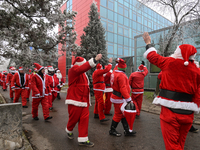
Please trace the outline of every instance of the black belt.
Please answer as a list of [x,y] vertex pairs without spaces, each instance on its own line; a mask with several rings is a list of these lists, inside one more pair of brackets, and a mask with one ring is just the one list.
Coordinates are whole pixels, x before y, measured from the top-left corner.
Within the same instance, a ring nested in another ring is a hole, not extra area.
[[[192,102],[192,99],[193,95],[185,93],[176,92],[168,90],[162,89],[161,88],[159,95],[159,96],[163,97],[177,101],[188,102]],[[188,115],[193,113],[193,111],[187,110],[179,109],[167,108],[169,109],[173,112],[175,113],[182,114],[188,114]]]
[[104,83],[103,81],[102,81],[101,82],[97,82],[93,84]]
[[21,88],[25,88],[25,86],[20,86],[16,84],[14,85]]
[[113,94],[119,97],[120,97],[124,98],[120,92],[113,90]]
[[111,84],[106,84],[106,86],[111,86]]

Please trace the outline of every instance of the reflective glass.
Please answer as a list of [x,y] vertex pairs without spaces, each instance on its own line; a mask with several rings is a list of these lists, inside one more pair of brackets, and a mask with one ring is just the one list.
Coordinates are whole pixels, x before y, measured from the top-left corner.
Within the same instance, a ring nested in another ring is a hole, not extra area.
[[114,21],[117,22],[118,20],[118,14],[116,13],[114,13]]
[[117,33],[117,23],[114,23],[114,33],[118,34]]
[[135,29],[136,31],[137,25],[136,27],[136,22],[134,21],[132,21],[132,29]]
[[124,9],[124,16],[129,17],[129,14],[128,9]]
[[114,6],[113,2],[109,1],[108,2],[108,8],[112,10],[113,10]]
[[108,45],[108,53],[113,53],[113,45]]
[[117,42],[118,38],[117,34],[114,34],[114,43],[119,43]]
[[137,15],[133,13],[133,17],[132,15],[133,19],[134,20],[136,21],[136,17]]
[[107,30],[106,26],[106,22],[105,21],[101,21],[102,24],[105,29],[106,30]]
[[128,33],[129,30],[124,28],[124,36],[129,36],[129,31]]
[[137,24],[137,29],[138,31],[142,31],[142,25],[138,23]]
[[100,16],[107,18],[107,9],[103,7],[100,7]]
[[124,35],[123,34],[123,28],[119,26],[118,27],[118,34]]
[[107,7],[107,0],[99,0],[101,1],[101,5]]
[[129,39],[126,37],[124,37],[124,45],[129,46]]
[[120,46],[118,46],[118,55],[123,55],[123,48]]
[[118,23],[123,24],[124,20],[123,22],[123,16],[122,15],[118,15]]
[[118,0],[119,3],[123,4],[123,0]]
[[108,41],[110,42],[114,42],[114,38],[113,40],[114,36],[113,38],[113,33],[109,32],[107,33],[108,35]]
[[129,26],[129,19],[125,17],[124,18],[124,24],[125,26]]
[[117,54],[117,49],[118,51],[117,44],[114,44],[114,54],[118,55]]
[[129,56],[129,52],[127,48],[126,50],[124,47],[124,56]]
[[123,36],[118,35],[118,44],[122,44],[123,46]]
[[123,14],[123,7],[119,5],[118,6],[118,13]]
[[113,55],[112,54],[108,54],[108,58],[113,58]]
[[148,27],[151,28],[152,28],[152,25],[150,21],[148,21]]
[[142,23],[141,16],[137,16],[137,22]]
[[113,24],[109,23],[108,24],[108,31],[114,32],[113,31]]
[[114,18],[113,13],[114,15],[113,11],[109,10],[108,11],[108,19],[113,20]]

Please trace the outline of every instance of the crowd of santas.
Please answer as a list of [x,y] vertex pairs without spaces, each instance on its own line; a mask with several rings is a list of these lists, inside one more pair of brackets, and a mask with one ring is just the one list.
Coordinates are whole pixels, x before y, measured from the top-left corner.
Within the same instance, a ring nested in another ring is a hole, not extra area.
[[56,98],[61,99],[60,94],[61,87],[65,84],[64,80],[60,71],[61,70],[55,69],[51,66],[45,67],[43,67],[36,63],[34,63],[35,67],[34,72],[30,69],[29,69],[26,74],[25,71],[23,67],[19,67],[18,71],[16,68],[11,66],[9,69],[9,74],[7,71],[3,71],[0,75],[0,84],[2,87],[3,91],[6,91],[8,86],[9,86],[10,96],[11,101],[14,103],[18,102],[21,95],[22,108],[28,108],[27,103],[29,100],[31,89],[32,91],[32,116],[34,120],[39,120],[38,115],[38,109],[39,103],[41,103],[43,111],[43,115],[45,120],[46,121],[52,118],[53,117],[49,116],[49,111],[55,111],[53,108],[53,102]]

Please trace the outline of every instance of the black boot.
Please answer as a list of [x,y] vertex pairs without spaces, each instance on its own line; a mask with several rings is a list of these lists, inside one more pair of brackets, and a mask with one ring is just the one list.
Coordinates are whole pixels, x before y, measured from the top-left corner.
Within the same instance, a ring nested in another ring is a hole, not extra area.
[[113,119],[112,122],[111,127],[109,133],[111,135],[113,135],[119,137],[121,136],[121,133],[118,133],[116,130],[116,128],[118,124],[118,122],[115,122]]
[[57,97],[59,101],[61,99],[60,94],[61,93],[57,93]]
[[137,133],[134,131],[130,132],[129,129],[128,122],[127,124],[126,118],[122,118],[121,121],[122,124],[124,129],[124,135],[127,136],[133,136]]

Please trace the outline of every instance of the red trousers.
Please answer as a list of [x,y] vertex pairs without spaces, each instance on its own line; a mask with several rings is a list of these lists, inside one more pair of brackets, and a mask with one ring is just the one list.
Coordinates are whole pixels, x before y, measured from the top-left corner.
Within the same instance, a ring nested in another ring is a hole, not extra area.
[[1,81],[0,80],[0,85],[3,86],[3,82]]
[[89,117],[89,106],[87,107],[80,107],[72,105],[68,105],[68,109],[69,119],[67,125],[66,131],[69,133],[73,133],[72,132],[76,124],[78,123],[78,129],[79,133],[78,138],[78,142],[86,142],[88,139],[88,133]]
[[22,102],[22,106],[26,106],[27,101],[26,100],[26,95],[27,95],[26,91],[27,93],[26,89],[15,89],[15,95],[13,103],[14,102],[15,103],[19,101],[20,96],[21,94]]
[[166,107],[162,106],[161,110],[160,119],[161,128],[164,141],[166,150],[183,150],[184,148],[185,141],[188,133],[192,125],[194,116],[193,114],[189,115],[180,114],[174,113]]
[[3,90],[7,89],[7,87],[6,82],[3,82]]
[[114,103],[114,113],[113,120],[116,122],[120,122],[122,118],[124,118],[123,112],[122,114],[120,107],[121,109],[122,104],[120,104]]
[[39,98],[32,98],[32,117],[34,118],[38,116],[38,107],[41,102],[43,113],[44,119],[48,118],[49,116],[49,111],[48,98],[46,95],[45,97]]
[[112,104],[110,100],[110,98],[112,94],[112,92],[106,92],[105,94],[106,98],[104,106],[104,114],[110,114],[110,112]]
[[50,93],[52,94],[48,96],[48,98],[49,108],[53,107],[53,104],[52,104],[54,100],[55,100],[57,96],[57,92],[52,91],[54,92]]
[[11,85],[9,85],[10,93],[10,98],[11,98],[15,97],[14,96],[13,97],[14,93],[11,88]]
[[104,106],[103,95],[103,91],[98,91],[94,90],[95,99],[94,114],[99,114],[99,118],[100,120],[105,119],[104,110]]
[[31,88],[31,84],[29,84],[29,89],[27,91],[27,97],[25,98],[29,98],[30,96]]
[[139,116],[140,114],[140,110],[141,112],[143,98],[143,94],[133,94],[132,92],[132,96],[130,97],[132,97],[132,101],[134,101],[137,106],[136,106],[138,109],[137,114],[135,115]]

